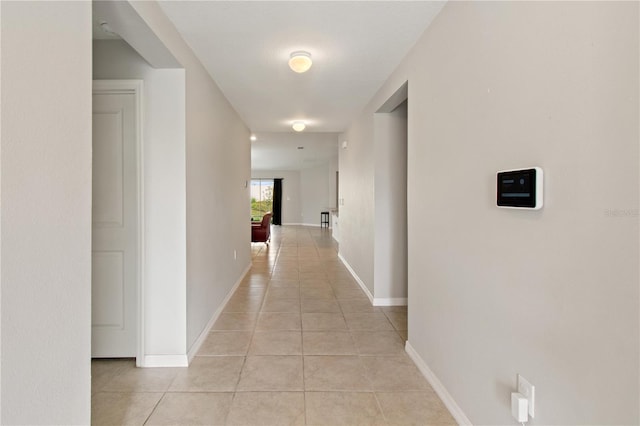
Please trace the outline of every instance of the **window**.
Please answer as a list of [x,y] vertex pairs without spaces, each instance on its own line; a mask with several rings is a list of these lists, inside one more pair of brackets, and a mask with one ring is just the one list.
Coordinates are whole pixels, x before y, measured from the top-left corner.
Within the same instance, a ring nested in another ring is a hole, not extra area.
[[273,203],[274,181],[273,179],[251,179],[251,221],[260,221],[266,212],[272,212]]

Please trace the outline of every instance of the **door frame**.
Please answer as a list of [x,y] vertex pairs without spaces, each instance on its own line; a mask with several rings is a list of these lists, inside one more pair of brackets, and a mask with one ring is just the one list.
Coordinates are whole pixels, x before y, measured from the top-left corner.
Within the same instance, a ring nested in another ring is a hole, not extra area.
[[134,94],[135,132],[136,172],[137,207],[137,248],[136,259],[137,263],[136,292],[137,296],[136,329],[136,367],[142,367],[145,353],[144,340],[144,282],[145,261],[144,238],[144,173],[143,128],[143,80],[93,80],[92,94]]

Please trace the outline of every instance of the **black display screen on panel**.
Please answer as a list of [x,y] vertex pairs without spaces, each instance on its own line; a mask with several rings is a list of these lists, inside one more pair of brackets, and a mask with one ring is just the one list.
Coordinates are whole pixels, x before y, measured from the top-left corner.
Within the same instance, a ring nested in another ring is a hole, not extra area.
[[502,172],[497,173],[497,205],[503,207],[511,207],[532,208],[536,208],[536,169],[525,169]]

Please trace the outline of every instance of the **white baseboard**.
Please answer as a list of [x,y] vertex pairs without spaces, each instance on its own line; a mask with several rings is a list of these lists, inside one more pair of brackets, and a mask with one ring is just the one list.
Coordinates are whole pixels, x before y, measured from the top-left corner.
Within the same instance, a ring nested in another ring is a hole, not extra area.
[[405,350],[409,356],[440,398],[455,420],[460,425],[473,425],[467,417],[462,410],[437,377],[431,370],[426,363],[407,340],[405,347]]
[[[284,223],[281,225],[286,226],[299,226],[314,227],[318,227],[322,226],[318,224],[304,223]],[[331,229],[331,227],[327,228],[330,229]]]
[[356,281],[367,296],[372,304],[373,304],[374,300],[373,296],[367,287],[364,283],[349,264],[343,257],[340,252],[339,254],[338,252],[338,257],[348,270]]
[[145,355],[141,367],[146,368],[169,367],[188,367],[189,361],[186,354],[182,354],[178,355]]
[[338,257],[345,266],[367,296],[374,307],[375,306],[408,306],[408,298],[374,298],[370,291],[364,283],[353,269],[340,253],[338,253]]
[[374,298],[373,301],[373,305],[376,306],[407,306],[408,304],[408,299],[406,298]]
[[212,327],[219,317],[234,293],[253,265],[251,261],[229,292],[219,307],[214,313],[212,317],[187,353],[189,363],[192,361],[207,337]]

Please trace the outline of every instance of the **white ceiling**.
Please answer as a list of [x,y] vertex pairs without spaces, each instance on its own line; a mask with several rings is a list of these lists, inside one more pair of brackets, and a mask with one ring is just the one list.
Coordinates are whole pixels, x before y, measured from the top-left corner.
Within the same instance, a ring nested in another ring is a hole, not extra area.
[[[161,7],[196,54],[244,121],[259,139],[251,145],[253,169],[272,170],[293,170],[310,167],[337,155],[337,133],[344,131],[397,66],[444,5],[444,1],[324,1],[160,1]],[[314,64],[308,73],[297,74],[289,69],[287,63],[290,53],[297,50],[306,50],[312,54]],[[296,120],[307,121],[307,130],[300,134],[291,131],[291,123]],[[306,144],[303,155],[294,148]]]
[[[235,108],[253,132],[288,132],[293,120],[307,120],[309,132],[341,132],[352,121],[399,63],[443,6],[443,2],[421,1],[160,1],[161,7],[199,58]],[[287,63],[290,53],[297,50],[305,50],[311,53],[315,63],[308,73],[296,74],[289,69]]]
[[256,141],[252,143],[252,169],[261,170],[299,170],[322,166],[338,156],[338,133],[285,133],[279,132],[277,133],[259,133]]

